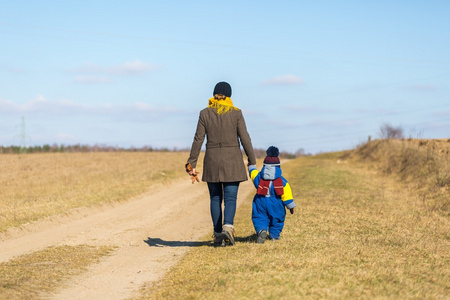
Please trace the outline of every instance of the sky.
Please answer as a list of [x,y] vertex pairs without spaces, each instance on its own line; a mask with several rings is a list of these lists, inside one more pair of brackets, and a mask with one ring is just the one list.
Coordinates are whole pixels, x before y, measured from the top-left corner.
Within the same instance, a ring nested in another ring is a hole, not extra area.
[[402,128],[406,138],[450,138],[450,0],[349,1],[111,1],[85,0],[71,1],[0,1],[0,145],[101,145],[127,148],[149,146],[154,148],[187,149],[191,146],[200,110],[205,108],[217,82],[225,81],[231,84],[233,104],[242,110],[254,148],[265,149],[272,145],[277,146],[281,151],[315,153],[353,149],[371,137],[378,139],[381,125],[386,124]]

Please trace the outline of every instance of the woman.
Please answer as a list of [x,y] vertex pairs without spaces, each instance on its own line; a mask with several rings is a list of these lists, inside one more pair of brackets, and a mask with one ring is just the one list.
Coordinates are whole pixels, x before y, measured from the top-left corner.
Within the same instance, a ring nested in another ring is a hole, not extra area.
[[[207,136],[206,151],[204,159],[202,181],[207,182],[210,196],[210,207],[214,230],[214,246],[220,246],[224,240],[226,245],[234,245],[234,228],[233,223],[236,210],[236,205],[239,183],[248,179],[240,146],[242,144],[250,165],[257,164],[250,137],[247,131],[245,121],[241,110],[233,105],[231,98],[231,86],[225,82],[218,82],[214,89],[213,98],[209,99],[208,107],[201,111],[188,162],[194,168],[189,172],[191,175],[196,173],[195,169],[203,141]],[[222,224],[222,201],[224,205],[223,222]]]

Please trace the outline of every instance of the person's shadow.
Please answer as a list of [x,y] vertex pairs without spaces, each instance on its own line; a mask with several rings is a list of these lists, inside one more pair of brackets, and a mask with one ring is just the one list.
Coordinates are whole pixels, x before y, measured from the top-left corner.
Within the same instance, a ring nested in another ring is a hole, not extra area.
[[209,241],[169,241],[163,240],[159,238],[153,238],[149,237],[143,241],[151,247],[194,247],[207,246],[211,246],[213,243]]
[[257,238],[257,234],[251,234],[251,235],[244,237],[235,237],[235,241],[241,243],[255,243]]
[[[167,241],[159,238],[155,238],[147,237],[147,239],[143,241],[151,247],[195,247],[208,246],[213,247],[214,245],[212,241]],[[235,241],[241,243],[252,243],[256,241],[256,234],[252,234],[252,235],[245,237],[235,237]]]

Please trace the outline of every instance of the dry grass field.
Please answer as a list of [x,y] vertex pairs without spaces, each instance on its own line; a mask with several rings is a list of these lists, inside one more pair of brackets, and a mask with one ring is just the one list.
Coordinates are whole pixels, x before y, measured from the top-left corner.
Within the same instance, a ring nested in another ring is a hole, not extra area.
[[113,247],[104,246],[96,247],[85,245],[80,245],[76,246],[69,246],[51,247],[41,251],[27,255],[21,256],[8,263],[0,264],[0,299],[39,299],[45,297],[45,293],[53,290],[59,286],[64,279],[82,273],[90,265],[99,261],[101,257],[109,254],[113,251]]
[[[450,293],[450,226],[449,217],[450,177],[448,141],[377,140],[350,151],[297,158],[282,165],[284,175],[290,182],[298,208],[294,215],[287,214],[285,228],[279,241],[257,244],[251,221],[251,196],[239,207],[235,221],[237,240],[235,247],[213,248],[210,235],[190,244],[192,248],[160,281],[143,286],[137,299],[355,299],[447,299]],[[58,153],[23,155],[0,155],[0,187],[0,231],[49,216],[65,213],[75,208],[94,206],[126,200],[151,190],[155,184],[163,183],[170,186],[172,180],[185,175],[183,166],[189,153],[158,152],[140,153]],[[98,244],[55,247],[17,257],[0,265],[0,298],[16,299],[46,297],[70,277],[82,273],[87,267],[94,268],[98,260],[113,253],[115,246]],[[174,242],[165,247],[181,247],[182,242]]]
[[188,156],[187,152],[96,152],[94,153],[51,153],[18,155],[14,154],[4,154],[0,155],[0,220],[0,232],[26,223],[50,216],[65,213],[74,208],[84,207],[127,200],[148,190],[156,183],[167,182],[184,175],[184,164]]
[[[290,182],[298,208],[293,216],[288,214],[281,240],[275,242],[267,241],[264,245],[256,244],[251,219],[251,203],[239,208],[235,224],[237,229],[237,242],[234,247],[218,248],[203,246],[194,249],[157,284],[143,287],[141,299],[375,299],[448,299],[450,292],[450,221],[444,205],[434,205],[445,203],[449,194],[439,192],[432,197],[433,205],[424,201],[423,192],[418,192],[410,182],[399,182],[400,170],[390,175],[383,171],[385,160],[362,162],[360,154],[352,157],[347,152],[325,154],[293,160],[283,166],[283,173]],[[431,181],[428,191],[432,192],[435,181]],[[427,190],[425,182],[420,189]]]
[[378,170],[384,174],[391,176],[404,184],[414,194],[419,197],[428,210],[433,210],[448,215],[450,214],[450,139],[430,140],[419,140],[415,139],[399,140],[391,139],[393,140],[377,140],[363,145],[354,151],[349,151],[343,156],[369,164],[372,168]]
[[[158,185],[170,185],[173,180],[185,175],[184,164],[188,156],[186,152],[97,152],[93,153],[52,153],[19,155],[15,154],[0,154],[0,163],[0,234],[8,229],[51,216],[70,213],[72,209],[87,208],[126,201],[140,194],[151,191]],[[98,246],[80,244],[52,247],[20,256],[0,264],[0,299],[36,299],[53,291],[61,285],[64,280],[81,273],[101,258],[110,254],[115,250],[115,246],[107,244]]]

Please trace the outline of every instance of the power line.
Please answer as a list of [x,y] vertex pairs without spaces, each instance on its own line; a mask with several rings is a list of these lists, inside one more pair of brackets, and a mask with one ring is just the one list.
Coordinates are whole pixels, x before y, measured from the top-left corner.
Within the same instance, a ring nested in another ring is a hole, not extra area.
[[[191,41],[187,40],[162,38],[157,37],[139,36],[127,34],[120,34],[108,32],[81,30],[76,30],[58,27],[54,27],[15,23],[0,22],[0,26],[5,26],[19,28],[30,29],[51,32],[72,33],[87,36],[114,38],[125,39],[148,42],[165,42],[177,44],[194,45],[224,48],[229,48],[251,50],[253,55],[261,52],[261,47],[251,46],[233,45],[229,43],[225,44],[208,42]],[[324,58],[314,58],[311,60],[330,63],[353,64],[357,63],[360,64],[371,65],[376,64],[377,66],[381,65],[372,61],[374,60],[381,61],[391,61],[405,63],[411,63],[447,65],[450,64],[450,61],[441,61],[421,59],[390,58],[380,57],[367,57],[364,62],[352,60],[335,60]],[[305,59],[312,55],[309,53],[305,53],[304,49],[299,49],[295,52],[299,54],[291,59]],[[269,55],[269,57],[280,58],[280,54],[277,50],[277,55]],[[268,58],[268,54],[264,54],[264,58]],[[96,39],[91,41],[94,42],[100,42]],[[370,59],[372,62],[366,62]]]
[[[408,109],[392,112],[387,112],[382,114],[353,118],[339,119],[335,119],[327,121],[323,121],[317,122],[317,125],[328,125],[337,124],[345,122],[355,122],[365,120],[381,118],[388,116],[394,116],[409,113],[428,110],[441,108],[446,107],[450,108],[450,104],[445,104],[441,105],[435,106],[430,106],[423,108],[414,108]],[[315,124],[291,124],[293,125],[288,125],[280,127],[272,126],[268,128],[262,128],[259,126],[252,132],[258,132],[265,131],[263,132],[271,131],[288,130],[292,130],[297,129],[303,127],[309,127]]]

